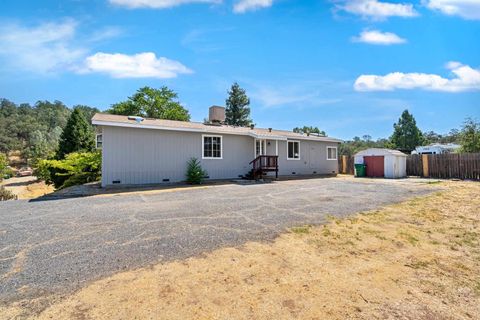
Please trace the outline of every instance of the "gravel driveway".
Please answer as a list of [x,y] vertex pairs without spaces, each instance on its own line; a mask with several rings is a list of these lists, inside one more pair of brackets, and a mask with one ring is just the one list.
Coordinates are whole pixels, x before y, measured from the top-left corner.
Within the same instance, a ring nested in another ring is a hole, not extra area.
[[418,180],[376,180],[345,178],[325,178],[319,179],[285,181],[268,184],[244,185],[227,185],[120,195],[32,202],[21,200],[0,203],[0,301],[8,302],[53,293],[65,293],[83,286],[86,282],[124,270],[164,261],[184,258],[221,247],[238,245],[250,240],[266,240],[274,238],[277,234],[294,225],[323,223],[328,215],[343,216],[356,212],[373,208],[429,192],[433,188]]

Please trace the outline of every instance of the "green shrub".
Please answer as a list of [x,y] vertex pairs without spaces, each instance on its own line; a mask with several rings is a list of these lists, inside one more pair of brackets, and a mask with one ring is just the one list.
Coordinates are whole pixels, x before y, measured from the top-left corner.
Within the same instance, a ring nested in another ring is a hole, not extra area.
[[35,174],[39,179],[44,181],[48,184],[53,184],[55,188],[60,189],[75,185],[77,185],[100,180],[101,174],[101,151],[97,151],[93,152],[76,152],[68,154],[63,160],[39,160],[35,169]]
[[187,182],[188,182],[192,184],[199,184],[205,179],[203,178],[207,175],[207,171],[203,170],[199,161],[197,158],[191,158],[187,163],[187,174],[186,172]]
[[8,165],[8,158],[5,154],[1,153],[0,154],[0,181],[2,181],[3,177],[7,174],[9,170]]
[[17,197],[14,193],[9,190],[5,189],[5,187],[4,186],[0,186],[0,201],[12,200],[17,199]]

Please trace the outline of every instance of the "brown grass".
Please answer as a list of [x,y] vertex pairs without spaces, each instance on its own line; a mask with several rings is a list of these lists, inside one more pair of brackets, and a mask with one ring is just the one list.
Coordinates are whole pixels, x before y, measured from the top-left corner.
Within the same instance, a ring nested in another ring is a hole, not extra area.
[[[56,303],[40,314],[39,319],[343,319],[480,319],[480,183],[447,182],[441,184],[448,190],[374,211],[361,213],[347,219],[336,219],[323,226],[300,226],[282,235],[272,243],[249,243],[239,248],[226,248],[215,251],[202,258],[194,258],[118,274],[93,283],[71,296]],[[6,309],[12,313],[21,309],[18,304]]]
[[35,177],[15,177],[10,179],[2,181],[1,184],[5,185],[5,189],[9,190],[18,196],[18,199],[31,199],[39,197],[54,191],[54,186],[45,184],[46,183],[42,181],[37,181]]

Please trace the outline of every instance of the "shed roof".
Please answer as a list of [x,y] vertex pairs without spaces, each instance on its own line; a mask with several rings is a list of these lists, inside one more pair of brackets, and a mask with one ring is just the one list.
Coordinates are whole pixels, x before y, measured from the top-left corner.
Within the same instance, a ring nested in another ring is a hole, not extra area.
[[356,153],[355,156],[360,156],[379,155],[386,155],[401,156],[406,157],[407,155],[400,151],[396,150],[389,149],[383,148],[370,148],[363,150]]
[[135,128],[167,130],[223,134],[246,135],[261,139],[284,140],[290,139],[309,140],[331,142],[335,142],[339,143],[343,140],[328,137],[302,134],[284,130],[271,130],[263,128],[256,128],[252,129],[248,127],[241,127],[226,125],[211,125],[198,122],[177,121],[171,120],[145,118],[143,121],[139,122],[132,120],[127,116],[101,113],[96,113],[92,119],[92,124],[102,126],[130,127]]

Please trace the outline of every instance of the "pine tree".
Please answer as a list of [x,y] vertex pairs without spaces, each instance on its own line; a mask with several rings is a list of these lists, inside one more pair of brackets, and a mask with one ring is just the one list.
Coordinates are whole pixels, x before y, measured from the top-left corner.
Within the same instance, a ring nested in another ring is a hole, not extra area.
[[394,126],[394,132],[391,138],[391,140],[393,147],[400,150],[405,152],[409,152],[414,151],[415,147],[420,146],[423,142],[423,137],[421,132],[419,128],[417,127],[416,122],[412,114],[411,115],[406,109],[402,114],[398,122]]
[[91,126],[88,122],[85,115],[81,110],[77,108],[72,112],[60,137],[59,147],[57,153],[57,159],[64,159],[67,154],[81,151],[86,152],[95,150],[95,136]]
[[243,89],[235,82],[231,87],[231,88],[228,92],[229,96],[226,100],[226,124],[237,126],[248,126],[253,122],[250,118],[250,109],[249,107],[250,101],[244,89]]
[[186,172],[187,182],[188,182],[192,184],[200,184],[204,179],[204,178],[207,174],[207,173],[201,166],[201,164],[197,158],[191,158],[187,163],[187,174]]

